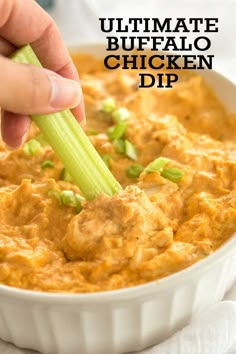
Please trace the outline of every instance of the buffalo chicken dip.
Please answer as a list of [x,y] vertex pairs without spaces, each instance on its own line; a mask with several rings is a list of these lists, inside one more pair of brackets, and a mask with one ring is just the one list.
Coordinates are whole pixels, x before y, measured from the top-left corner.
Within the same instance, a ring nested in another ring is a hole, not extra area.
[[106,164],[123,188],[112,197],[103,194],[90,201],[85,200],[60,161],[33,123],[28,141],[18,151],[8,151],[2,141],[0,147],[0,284],[37,291],[78,293],[108,290],[133,286],[167,276],[187,267],[211,254],[236,231],[236,117],[227,112],[201,77],[195,73],[183,71],[172,89],[140,89],[137,70],[105,70],[101,60],[76,53],[73,58],[80,74],[84,94],[87,120],[86,133]]

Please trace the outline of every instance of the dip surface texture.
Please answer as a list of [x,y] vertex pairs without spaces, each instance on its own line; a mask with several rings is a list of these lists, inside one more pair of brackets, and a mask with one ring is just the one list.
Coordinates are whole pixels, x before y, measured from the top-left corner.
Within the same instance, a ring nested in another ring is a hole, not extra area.
[[[17,151],[8,151],[1,140],[0,145],[0,283],[14,287],[49,292],[93,292],[128,287],[164,277],[189,266],[212,253],[236,231],[236,117],[226,111],[200,76],[183,71],[179,80],[172,89],[138,89],[138,72],[134,70],[106,70],[100,60],[83,55],[74,54],[73,58],[79,71],[84,94],[87,119],[86,132],[101,156],[109,154],[109,167],[124,189],[112,197],[101,195],[92,201],[82,201],[83,209],[78,215],[74,207],[61,205],[51,191],[71,190],[75,193],[80,193],[79,189],[70,182],[61,179],[63,166],[51,148],[46,143],[34,154],[28,154],[25,146]],[[107,131],[115,125],[112,113],[103,113],[102,101],[113,97],[117,108],[126,108],[130,113],[124,138],[135,146],[138,158],[135,162],[123,152],[118,141],[111,140]],[[176,183],[164,177],[158,172],[150,173],[142,172],[138,178],[130,178],[127,169],[134,164],[140,164],[145,167],[158,157],[169,158],[168,168],[179,168],[185,175]],[[38,137],[39,131],[32,125],[30,139]],[[54,165],[41,167],[45,160],[51,160]]]

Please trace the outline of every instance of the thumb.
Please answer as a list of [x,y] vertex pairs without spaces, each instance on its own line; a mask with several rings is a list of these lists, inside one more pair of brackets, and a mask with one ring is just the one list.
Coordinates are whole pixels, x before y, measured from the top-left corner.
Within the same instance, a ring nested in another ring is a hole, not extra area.
[[[0,57],[0,105],[3,109],[14,113],[30,115],[35,114],[41,114],[57,112],[67,108],[73,108],[79,105],[82,100],[82,92],[79,83],[73,80],[67,79],[49,70],[29,65],[21,64],[16,63],[4,57]],[[78,120],[83,120],[83,117],[78,117]]]

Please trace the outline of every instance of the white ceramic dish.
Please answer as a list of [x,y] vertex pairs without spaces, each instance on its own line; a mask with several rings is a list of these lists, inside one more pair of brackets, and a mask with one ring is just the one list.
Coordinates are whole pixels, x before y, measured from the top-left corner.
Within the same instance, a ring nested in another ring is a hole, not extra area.
[[[198,310],[205,310],[212,304],[222,299],[225,293],[236,279],[236,236],[233,236],[224,246],[207,258],[184,270],[163,279],[127,289],[89,294],[62,294],[40,293],[16,289],[0,285],[0,337],[21,347],[34,349],[45,354],[119,354],[139,350],[157,343],[161,341],[188,323],[194,313]],[[236,111],[236,86],[221,75],[213,71],[202,73],[221,99],[231,111]],[[91,46],[76,47],[78,50],[100,56],[105,52],[102,45],[93,45]]]

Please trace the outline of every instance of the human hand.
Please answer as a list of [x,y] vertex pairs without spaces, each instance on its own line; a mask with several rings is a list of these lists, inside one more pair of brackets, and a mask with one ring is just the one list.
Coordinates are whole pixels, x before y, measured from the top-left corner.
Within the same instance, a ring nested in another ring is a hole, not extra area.
[[[79,122],[81,122],[85,119],[83,99],[78,75],[75,67],[63,42],[62,38],[56,25],[50,16],[33,0],[9,0],[0,2],[0,107],[2,107],[1,129],[2,137],[6,144],[13,148],[17,148],[23,144],[28,134],[31,121],[29,115],[49,113],[60,111],[66,108],[73,108],[73,112]],[[19,64],[12,61],[6,57],[18,48],[27,43],[30,43],[45,69],[32,66]]]

